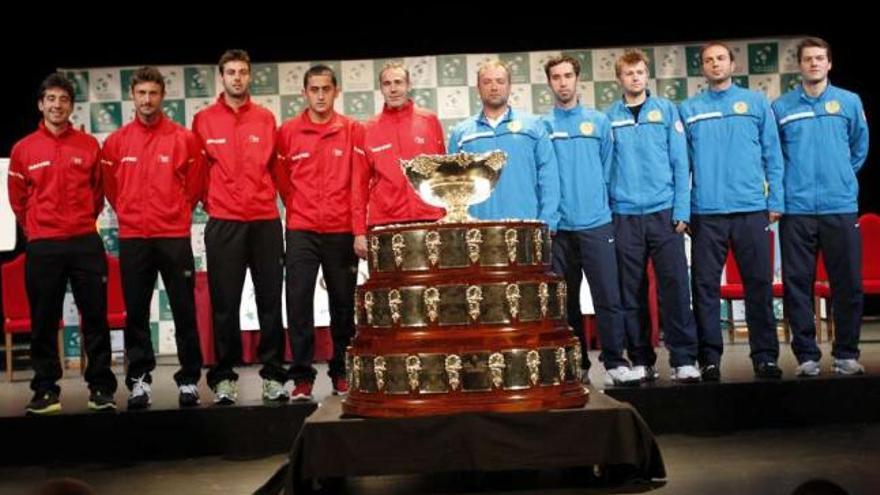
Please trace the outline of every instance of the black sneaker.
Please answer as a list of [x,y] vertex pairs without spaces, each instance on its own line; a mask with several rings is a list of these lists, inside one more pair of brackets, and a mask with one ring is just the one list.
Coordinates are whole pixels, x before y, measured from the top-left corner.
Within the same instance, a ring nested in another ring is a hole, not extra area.
[[777,380],[782,378],[782,371],[775,362],[765,362],[757,365],[754,369],[756,378],[763,379]]
[[93,411],[111,411],[116,410],[116,404],[113,395],[103,391],[96,390],[91,392],[88,402],[88,408]]
[[702,381],[707,382],[719,382],[721,377],[720,366],[716,364],[709,364],[701,367],[701,377]]
[[179,385],[179,407],[196,407],[200,402],[198,391],[196,385],[192,384],[185,384],[183,385]]
[[45,415],[57,413],[61,411],[61,406],[59,398],[59,394],[52,390],[36,392],[31,400],[26,407],[26,413],[30,415]]

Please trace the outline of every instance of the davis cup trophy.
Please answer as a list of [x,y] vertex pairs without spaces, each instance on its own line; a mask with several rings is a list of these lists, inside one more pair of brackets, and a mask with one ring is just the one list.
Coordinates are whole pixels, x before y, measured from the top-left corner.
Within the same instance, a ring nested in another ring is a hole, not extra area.
[[469,205],[487,200],[500,177],[507,157],[502,151],[479,154],[421,155],[400,163],[411,184],[427,203],[447,208],[448,215],[439,222],[381,226],[368,233],[370,279],[356,291],[357,332],[346,356],[350,392],[342,404],[345,414],[375,417],[401,417],[477,411],[529,411],[583,406],[588,392],[580,383],[581,349],[575,336],[564,320],[567,293],[564,281],[550,270],[550,237],[545,223],[535,220],[478,221],[466,214]]

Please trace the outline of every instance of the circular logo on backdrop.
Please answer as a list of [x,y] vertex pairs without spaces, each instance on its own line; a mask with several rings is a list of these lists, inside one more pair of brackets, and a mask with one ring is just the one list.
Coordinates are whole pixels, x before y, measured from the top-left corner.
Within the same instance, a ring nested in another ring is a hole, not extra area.
[[660,122],[662,119],[662,113],[658,110],[653,110],[648,113],[647,117],[649,122]]
[[734,112],[738,114],[743,114],[747,112],[749,107],[747,103],[743,101],[739,101],[734,104],[733,107]]
[[583,135],[588,136],[592,135],[594,132],[594,127],[593,123],[589,122],[582,122],[579,127],[580,131]]
[[516,133],[521,131],[523,126],[521,122],[516,120],[509,122],[507,127],[510,132]]
[[836,100],[831,100],[825,104],[825,110],[830,114],[835,114],[841,111],[841,107],[840,103]]

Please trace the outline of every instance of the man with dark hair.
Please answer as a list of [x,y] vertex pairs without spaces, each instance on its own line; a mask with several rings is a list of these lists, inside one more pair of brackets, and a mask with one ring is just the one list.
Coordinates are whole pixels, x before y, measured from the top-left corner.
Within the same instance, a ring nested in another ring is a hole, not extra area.
[[37,130],[15,144],[11,154],[8,182],[9,201],[19,223],[28,239],[26,247],[26,285],[32,324],[30,352],[34,375],[30,385],[35,394],[26,409],[29,414],[46,414],[61,411],[59,380],[63,375],[58,352],[58,335],[66,286],[70,283],[81,318],[81,334],[87,360],[85,375],[90,391],[88,407],[94,410],[112,410],[116,407],[113,396],[118,384],[110,368],[111,355],[110,338],[106,314],[107,296],[107,265],[104,245],[96,230],[96,219],[105,206],[101,185],[100,149],[96,139],[74,128],[70,121],[75,94],[72,84],[60,73],[47,76],[41,86],[37,105],[43,116]]
[[292,400],[311,400],[316,371],[313,366],[315,337],[314,332],[313,305],[316,277],[320,267],[328,290],[333,356],[328,364],[334,394],[345,394],[349,390],[345,375],[345,351],[354,333],[354,294],[357,272],[357,257],[354,251],[352,207],[352,169],[365,166],[358,162],[364,155],[355,151],[355,145],[363,140],[362,125],[335,112],[332,106],[339,93],[335,73],[328,66],[316,65],[305,72],[303,94],[308,106],[301,114],[283,124],[279,132],[277,169],[278,185],[286,207],[286,296],[293,360],[289,373],[295,384]]
[[167,118],[161,109],[165,91],[164,79],[156,67],[143,67],[132,75],[131,91],[136,113],[134,120],[110,135],[105,143],[102,159],[105,194],[116,212],[119,222],[121,278],[127,311],[125,342],[129,363],[125,382],[131,391],[128,401],[128,409],[143,409],[151,404],[151,373],[156,364],[150,333],[150,303],[159,272],[167,291],[175,325],[174,331],[181,368],[174,376],[179,389],[179,403],[182,408],[199,404],[197,385],[201,373],[202,359],[196,326],[194,294],[194,262],[190,238],[192,211],[202,195],[204,160],[197,138],[189,131]]
[[800,43],[797,50],[802,83],[775,101],[773,105],[780,133],[785,164],[784,178],[786,210],[780,229],[783,279],[785,288],[784,301],[792,332],[792,349],[798,361],[797,376],[817,376],[820,372],[821,352],[816,343],[816,330],[813,316],[812,295],[817,253],[821,249],[834,293],[832,313],[836,331],[832,348],[833,369],[837,374],[852,375],[864,373],[864,367],[858,362],[860,330],[863,309],[862,264],[862,248],[858,217],[858,173],[867,158],[869,137],[865,113],[859,96],[831,84],[827,78],[832,66],[830,46],[821,38],[807,38]]
[[390,62],[383,67],[379,75],[380,88],[385,102],[382,112],[369,121],[365,126],[364,142],[355,152],[363,152],[365,159],[358,162],[365,166],[354,169],[353,203],[355,250],[359,257],[367,258],[366,230],[368,226],[419,221],[433,221],[443,217],[443,209],[425,204],[412,187],[402,171],[399,163],[400,159],[410,159],[419,154],[443,154],[445,150],[442,127],[436,115],[428,110],[415,106],[409,95],[410,83],[409,72],[404,65],[398,62]]
[[719,381],[723,344],[720,325],[720,281],[728,250],[732,247],[745,287],[746,318],[754,372],[757,378],[780,379],[783,373],[777,365],[779,346],[773,311],[771,249],[769,233],[770,225],[778,220],[784,211],[783,164],[778,133],[770,103],[762,93],[741,88],[732,83],[735,62],[730,47],[720,42],[710,42],[701,49],[702,72],[710,84],[708,90],[683,102],[679,110],[687,131],[689,156],[693,175],[691,207],[693,303],[699,343],[698,357],[703,381]]
[[542,118],[548,129],[558,165],[560,184],[559,228],[552,244],[553,269],[565,278],[568,287],[567,320],[580,341],[583,367],[581,378],[584,383],[589,383],[588,372],[590,365],[579,298],[582,279],[586,275],[594,305],[601,348],[600,358],[606,371],[603,381],[607,386],[634,385],[640,383],[623,355],[624,341],[624,325],[619,293],[618,271],[611,214],[608,203],[607,182],[613,144],[611,126],[606,116],[600,112],[585,108],[580,104],[578,93],[579,62],[572,57],[562,56],[549,60],[545,65],[547,80],[555,99],[554,109]]
[[241,332],[239,315],[243,286],[248,269],[252,277],[260,325],[259,357],[263,365],[259,375],[263,378],[263,399],[271,401],[285,401],[289,398],[283,386],[286,375],[283,365],[284,343],[281,308],[283,273],[283,239],[276,199],[277,193],[274,176],[276,122],[274,115],[267,109],[253,102],[250,97],[251,66],[248,54],[242,50],[229,50],[221,56],[219,67],[223,91],[214,104],[195,115],[192,128],[205,151],[208,177],[204,206],[210,217],[205,230],[205,242],[213,317],[213,327],[217,364],[207,375],[208,385],[215,391],[215,404],[233,404],[237,399],[237,375],[232,368],[242,360]]

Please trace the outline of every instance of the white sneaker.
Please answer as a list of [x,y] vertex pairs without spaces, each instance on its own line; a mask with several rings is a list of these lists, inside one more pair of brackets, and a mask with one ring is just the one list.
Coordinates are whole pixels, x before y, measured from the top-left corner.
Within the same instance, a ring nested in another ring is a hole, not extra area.
[[609,387],[616,386],[637,386],[640,382],[639,377],[627,366],[622,365],[615,368],[609,369],[606,368],[606,372],[604,382],[605,386]]
[[145,381],[145,376],[141,376],[134,381],[130,395],[128,399],[128,410],[144,409],[150,406],[151,402],[151,384]]
[[832,368],[837,374],[846,375],[860,375],[865,373],[865,368],[855,359],[834,359]]
[[654,366],[637,365],[631,368],[631,370],[636,377],[642,382],[652,382],[656,381],[659,377],[659,373]]
[[698,383],[701,379],[701,374],[698,368],[694,365],[685,365],[683,366],[675,367],[672,372],[671,377],[672,380],[679,383]]
[[222,380],[215,386],[214,393],[214,403],[220,405],[232,405],[237,401],[238,393],[238,389],[237,382],[233,380]]
[[807,360],[797,366],[796,371],[796,376],[801,377],[814,377],[819,375],[821,371],[820,365],[817,361]]
[[262,396],[265,401],[280,401],[287,402],[289,398],[289,395],[282,383],[278,381],[269,379],[263,379]]

